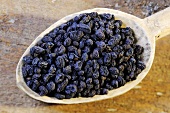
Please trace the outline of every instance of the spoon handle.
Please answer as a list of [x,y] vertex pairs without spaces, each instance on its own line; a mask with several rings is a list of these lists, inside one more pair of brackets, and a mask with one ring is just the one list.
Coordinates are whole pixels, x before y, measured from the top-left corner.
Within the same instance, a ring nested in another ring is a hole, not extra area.
[[157,40],[170,34],[170,7],[167,8],[155,14],[144,19],[145,23],[146,21],[146,26],[149,28],[151,33],[155,36],[156,40]]

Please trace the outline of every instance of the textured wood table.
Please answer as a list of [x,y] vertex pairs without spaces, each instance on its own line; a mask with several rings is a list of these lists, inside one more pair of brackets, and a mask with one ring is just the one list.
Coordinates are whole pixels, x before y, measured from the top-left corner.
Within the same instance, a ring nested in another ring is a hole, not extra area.
[[[15,75],[15,71],[18,60],[25,50],[34,39],[37,36],[44,30],[57,20],[71,13],[90,8],[98,7],[102,7],[115,8],[128,13],[131,13],[139,17],[144,17],[142,8],[149,2],[145,0],[141,2],[134,0],[128,0],[128,2],[116,0],[76,0],[72,1],[68,0],[49,0],[43,1],[33,0],[0,0],[0,113],[39,113],[43,112],[52,113],[76,113],[83,112],[96,113],[100,112],[102,113],[106,112],[129,113],[170,113],[170,54],[169,50],[170,46],[170,36],[157,41],[156,52],[154,62],[152,67],[149,73],[143,81],[137,86],[133,89],[126,93],[118,97],[96,102],[83,104],[70,105],[66,105],[46,104],[35,100],[29,97],[21,91],[16,87]],[[165,4],[162,0],[155,0],[154,2],[159,4],[159,10],[163,9]]]

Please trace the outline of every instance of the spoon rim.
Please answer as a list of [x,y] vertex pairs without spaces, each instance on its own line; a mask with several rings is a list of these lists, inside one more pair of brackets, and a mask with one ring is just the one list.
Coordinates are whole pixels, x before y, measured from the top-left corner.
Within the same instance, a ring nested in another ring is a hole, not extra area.
[[[109,91],[108,95],[96,95],[93,97],[83,97],[67,99],[60,100],[54,97],[42,96],[39,95],[30,89],[26,84],[22,75],[22,70],[21,72],[22,64],[22,58],[29,53],[29,49],[35,45],[45,34],[47,34],[55,28],[60,25],[75,17],[75,16],[83,13],[98,12],[99,14],[108,12],[111,14],[117,15],[122,14],[120,15],[125,15],[131,19],[135,19],[135,21],[139,21],[139,24],[141,24],[140,21],[142,20],[144,20],[137,17],[120,11],[106,8],[93,8],[95,9],[90,9],[86,10],[71,14],[59,20],[53,24],[39,35],[29,46],[21,57],[18,63],[16,70],[16,82],[18,87],[28,95],[33,98],[37,100],[42,101],[48,103],[68,104],[72,104],[83,103],[92,102],[106,99],[115,97],[121,95],[125,93],[131,89],[135,86],[142,81],[142,79],[146,76],[150,69],[153,61],[154,55],[151,54],[153,54],[155,49],[151,47],[151,53],[147,64],[146,65],[147,68],[142,71],[138,76],[137,79],[126,83],[125,85],[118,88],[117,89],[110,90]],[[114,90],[115,94],[114,95],[110,95],[111,90],[112,91]],[[151,45],[152,46],[155,44]],[[80,100],[81,98],[81,102]]]

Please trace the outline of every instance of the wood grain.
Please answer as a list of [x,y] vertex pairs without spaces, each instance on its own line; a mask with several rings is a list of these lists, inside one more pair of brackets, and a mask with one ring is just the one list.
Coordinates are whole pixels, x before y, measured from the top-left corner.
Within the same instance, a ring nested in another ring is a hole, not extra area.
[[[21,91],[16,87],[15,72],[16,66],[20,57],[28,46],[29,46],[36,36],[38,36],[42,31],[48,27],[57,20],[66,15],[79,10],[83,10],[89,8],[93,8],[99,6],[108,7],[108,3],[104,3],[103,1],[82,0],[86,2],[86,6],[82,6],[84,2],[77,4],[67,4],[68,10],[66,7],[62,6],[63,14],[59,13],[59,17],[57,14],[60,10],[53,7],[63,4],[61,1],[53,3],[49,0],[41,2],[37,0],[33,3],[28,0],[28,4],[23,0],[14,1],[8,0],[1,0],[0,3],[0,90],[0,113],[38,113],[44,112],[51,113],[84,113],[88,112],[93,113],[99,112],[103,113],[106,112],[129,113],[169,113],[170,111],[170,71],[170,56],[169,52],[170,44],[170,36],[159,40],[156,45],[156,50],[154,62],[152,67],[149,73],[139,86],[123,95],[113,98],[101,101],[84,104],[70,105],[62,105],[46,104],[35,100],[29,97]],[[137,9],[132,12],[136,15],[140,16],[141,12],[141,9]],[[120,10],[127,12],[128,7],[121,7]],[[15,23],[11,23],[10,19],[15,19]],[[140,4],[136,2],[133,6],[136,7]],[[161,3],[163,0],[155,0]],[[75,6],[77,5],[76,9],[71,7]],[[114,1],[109,1],[107,2],[111,3]],[[47,13],[48,10],[52,13]],[[118,2],[117,0],[113,2]],[[79,2],[78,0],[74,1]]]

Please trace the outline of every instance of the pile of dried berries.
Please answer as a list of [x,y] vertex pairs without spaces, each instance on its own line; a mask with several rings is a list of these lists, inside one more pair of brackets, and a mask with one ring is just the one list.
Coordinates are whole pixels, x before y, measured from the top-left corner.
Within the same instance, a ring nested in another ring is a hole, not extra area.
[[61,25],[53,30],[49,33],[44,36],[35,46],[30,49],[30,54],[24,57],[23,58],[23,64],[22,71],[24,79],[28,87],[42,96],[46,95],[51,97],[55,97],[59,99],[66,99],[78,97],[92,97],[95,95],[100,95],[107,94],[109,90],[111,90],[125,85],[127,81],[135,80],[138,75],[141,71],[145,69],[145,65],[142,61],[142,55],[144,48],[139,45],[136,45],[136,40],[133,33],[132,29],[128,27],[124,28],[121,28],[122,24],[122,20],[115,20],[114,15],[108,14],[99,14],[95,12],[90,13],[81,14],[66,23]]

